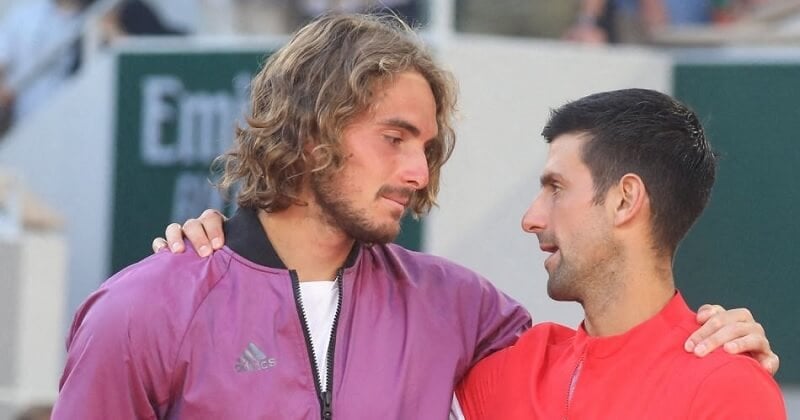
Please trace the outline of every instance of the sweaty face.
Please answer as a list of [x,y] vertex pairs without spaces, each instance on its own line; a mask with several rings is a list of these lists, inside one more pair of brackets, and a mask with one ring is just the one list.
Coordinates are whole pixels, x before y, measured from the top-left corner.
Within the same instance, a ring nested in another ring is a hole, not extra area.
[[345,161],[341,171],[324,171],[311,176],[311,189],[323,220],[331,226],[341,230],[350,237],[365,243],[386,243],[395,239],[400,230],[400,221],[415,191],[425,188],[428,184],[428,164],[425,153],[426,148],[437,135],[436,108],[434,97],[429,85],[421,75],[415,72],[403,72],[379,87],[373,107],[355,120],[345,128],[342,140]]
[[580,151],[585,139],[582,135],[568,133],[558,137],[551,142],[547,160],[541,178],[541,190],[523,217],[523,230],[537,234],[542,250],[550,254],[544,264],[549,275],[548,284],[548,295],[555,300],[583,302],[588,293],[607,293],[607,286],[620,262],[620,250],[612,234],[613,218],[605,206],[594,203],[594,189],[590,170],[583,162]]

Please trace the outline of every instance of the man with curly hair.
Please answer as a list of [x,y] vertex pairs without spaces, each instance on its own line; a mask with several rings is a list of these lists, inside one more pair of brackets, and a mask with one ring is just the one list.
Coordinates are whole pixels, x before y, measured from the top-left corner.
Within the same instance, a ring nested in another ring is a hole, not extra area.
[[[108,419],[157,418],[216,419],[332,419],[443,419],[450,413],[454,386],[474,363],[493,352],[509,345],[531,324],[528,312],[477,274],[444,259],[407,250],[389,243],[397,236],[405,210],[423,214],[435,203],[441,168],[455,145],[452,119],[456,93],[451,75],[437,66],[412,30],[395,18],[349,15],[323,16],[297,32],[287,45],[271,56],[252,83],[252,111],[246,128],[239,130],[233,148],[216,162],[224,169],[219,183],[223,189],[237,188],[238,213],[224,224],[227,247],[218,242],[198,248],[200,254],[160,252],[114,275],[78,309],[68,340],[68,357],[53,418]],[[771,354],[756,324],[751,320],[736,336],[749,335],[757,345],[747,348]],[[737,317],[724,313],[719,315],[731,323]]]

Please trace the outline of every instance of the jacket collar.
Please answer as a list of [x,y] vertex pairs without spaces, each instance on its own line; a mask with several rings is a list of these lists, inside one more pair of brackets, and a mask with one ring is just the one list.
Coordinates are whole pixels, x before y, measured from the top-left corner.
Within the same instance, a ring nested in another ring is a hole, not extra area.
[[585,320],[581,324],[576,333],[573,344],[577,352],[586,354],[598,358],[610,357],[620,351],[637,352],[642,348],[628,343],[632,342],[645,343],[653,337],[660,337],[668,330],[677,326],[687,331],[691,331],[697,328],[695,315],[687,305],[680,292],[676,291],[672,298],[661,311],[649,319],[621,334],[607,337],[595,337],[589,336],[585,328]]
[[[228,247],[241,256],[250,261],[263,266],[282,269],[287,268],[276,252],[260,222],[257,209],[240,207],[233,216],[224,223],[225,240]],[[356,242],[350,252],[344,264],[344,268],[352,267],[355,263],[361,246]]]

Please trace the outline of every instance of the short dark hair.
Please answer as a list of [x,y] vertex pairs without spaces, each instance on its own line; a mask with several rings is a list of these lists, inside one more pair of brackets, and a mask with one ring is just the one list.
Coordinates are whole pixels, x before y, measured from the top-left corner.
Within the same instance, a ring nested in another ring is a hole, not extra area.
[[594,94],[569,103],[553,111],[542,133],[548,143],[566,133],[584,133],[589,136],[580,153],[592,176],[596,203],[601,204],[609,188],[627,173],[635,173],[644,181],[651,202],[654,245],[667,248],[671,254],[707,205],[715,178],[716,168],[716,156],[707,140],[698,117],[691,109],[667,95],[656,91],[644,89],[625,89]]

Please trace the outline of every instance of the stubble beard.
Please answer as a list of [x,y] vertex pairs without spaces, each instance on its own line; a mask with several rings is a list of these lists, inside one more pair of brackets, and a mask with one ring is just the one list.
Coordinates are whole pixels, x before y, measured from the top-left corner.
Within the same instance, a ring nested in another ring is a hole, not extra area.
[[557,301],[574,301],[578,300],[580,293],[578,284],[581,280],[580,270],[575,267],[567,260],[562,252],[559,263],[549,274],[547,285],[547,293],[550,298]]
[[609,235],[604,235],[594,248],[597,252],[593,254],[574,255],[568,256],[561,251],[560,260],[558,264],[549,274],[547,285],[547,293],[553,300],[578,302],[585,306],[587,302],[596,301],[610,301],[617,292],[616,284],[622,257],[619,245]]
[[367,244],[385,244],[393,241],[398,235],[400,231],[400,221],[381,224],[369,220],[366,210],[357,208],[346,198],[346,194],[341,187],[344,181],[341,173],[333,173],[333,171],[322,171],[311,175],[311,188],[316,202],[320,209],[325,222],[332,227],[340,230],[355,240]]

